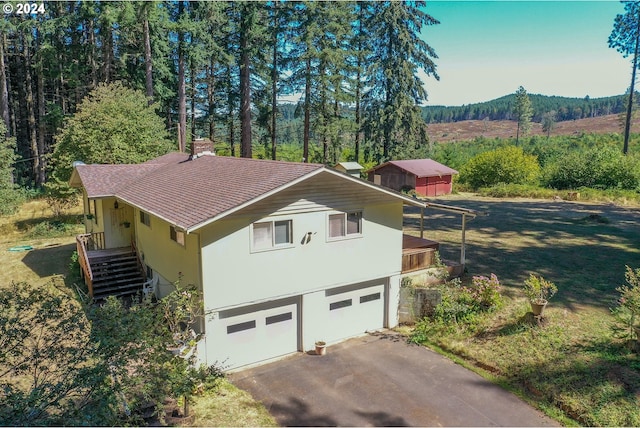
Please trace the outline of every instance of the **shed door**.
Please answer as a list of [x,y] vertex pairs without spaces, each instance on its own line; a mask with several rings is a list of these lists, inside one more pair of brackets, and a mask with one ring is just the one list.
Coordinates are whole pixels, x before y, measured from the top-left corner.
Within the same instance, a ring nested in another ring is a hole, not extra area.
[[333,342],[363,334],[369,331],[380,329],[384,327],[385,292],[385,285],[382,281],[375,284],[367,283],[363,286],[359,284],[325,291],[325,306],[326,322],[324,326],[326,341]]
[[208,355],[213,353],[216,358],[210,360],[217,360],[225,367],[231,369],[259,362],[298,351],[298,303],[296,298],[283,300],[219,312],[218,318],[208,323]]

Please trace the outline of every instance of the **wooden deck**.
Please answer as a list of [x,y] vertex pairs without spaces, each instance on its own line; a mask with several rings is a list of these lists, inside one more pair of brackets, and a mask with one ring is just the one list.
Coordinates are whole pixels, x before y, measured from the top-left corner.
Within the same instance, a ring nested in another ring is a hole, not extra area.
[[122,247],[118,248],[98,250],[90,250],[86,251],[89,261],[98,259],[103,258],[113,257],[125,254],[131,253],[131,247]]
[[439,244],[438,242],[403,234],[402,257],[402,273],[410,272],[427,268],[431,266],[435,263],[435,252],[439,250]]

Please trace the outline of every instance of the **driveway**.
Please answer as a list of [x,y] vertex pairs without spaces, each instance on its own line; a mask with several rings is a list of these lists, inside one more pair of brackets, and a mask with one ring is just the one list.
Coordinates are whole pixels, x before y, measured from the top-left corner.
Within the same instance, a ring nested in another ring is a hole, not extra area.
[[424,347],[407,344],[402,336],[385,332],[353,339],[327,348],[326,356],[318,356],[313,353],[293,356],[273,363],[231,374],[229,378],[237,386],[250,392],[255,399],[262,402],[281,426],[560,426],[515,396],[479,376]]

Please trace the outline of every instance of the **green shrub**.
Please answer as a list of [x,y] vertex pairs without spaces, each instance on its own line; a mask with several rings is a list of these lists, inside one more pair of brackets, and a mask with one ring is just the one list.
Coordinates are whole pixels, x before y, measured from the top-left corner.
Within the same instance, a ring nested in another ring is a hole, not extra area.
[[612,310],[615,320],[613,327],[614,334],[619,337],[633,339],[631,338],[639,339],[636,329],[640,329],[640,268],[634,270],[626,265],[625,279],[627,284],[621,286],[615,289],[620,293],[617,307]]
[[25,195],[20,189],[9,187],[0,187],[0,215],[9,215],[13,214],[17,211],[19,207],[25,200]]
[[508,146],[491,151],[479,154],[465,164],[460,173],[460,182],[468,184],[474,189],[491,186],[501,183],[524,184],[531,184],[536,183],[540,175],[540,167],[535,156],[527,154],[520,147]]
[[633,156],[625,156],[617,147],[598,145],[587,150],[569,152],[564,156],[546,166],[543,172],[543,184],[548,187],[559,189],[576,189],[582,187],[586,187],[598,189],[638,189],[640,185],[640,159]]
[[474,276],[472,279],[472,286],[467,288],[479,310],[493,310],[502,306],[503,302],[500,294],[501,286],[496,275],[492,273],[490,277],[480,276]]
[[559,193],[552,189],[547,189],[536,185],[524,184],[506,184],[502,183],[494,186],[478,189],[478,193],[483,196],[502,198],[524,197],[531,198],[551,198],[557,195]]
[[426,317],[417,323],[410,340],[415,343],[425,342],[432,334],[446,332],[460,327],[473,330],[477,328],[482,314],[500,308],[503,304],[503,300],[500,294],[501,286],[496,275],[491,273],[490,277],[480,276],[474,276],[470,285],[464,287],[458,278],[439,286],[441,293],[441,303],[437,305],[431,317]]
[[73,229],[73,225],[68,224],[60,221],[44,221],[38,223],[30,229],[29,234],[30,238],[50,238],[68,235]]

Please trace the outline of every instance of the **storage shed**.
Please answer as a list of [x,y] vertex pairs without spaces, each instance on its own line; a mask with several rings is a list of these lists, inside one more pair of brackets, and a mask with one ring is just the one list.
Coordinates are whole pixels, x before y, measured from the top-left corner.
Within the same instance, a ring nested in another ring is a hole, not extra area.
[[414,189],[418,195],[425,196],[437,196],[451,193],[452,189],[452,178],[453,174],[458,174],[458,171],[430,159],[413,159],[407,160],[389,161],[367,171],[369,181],[399,191],[409,189]]
[[341,162],[336,164],[334,168],[339,171],[350,175],[357,178],[360,178],[360,173],[363,168],[361,165],[356,162]]

